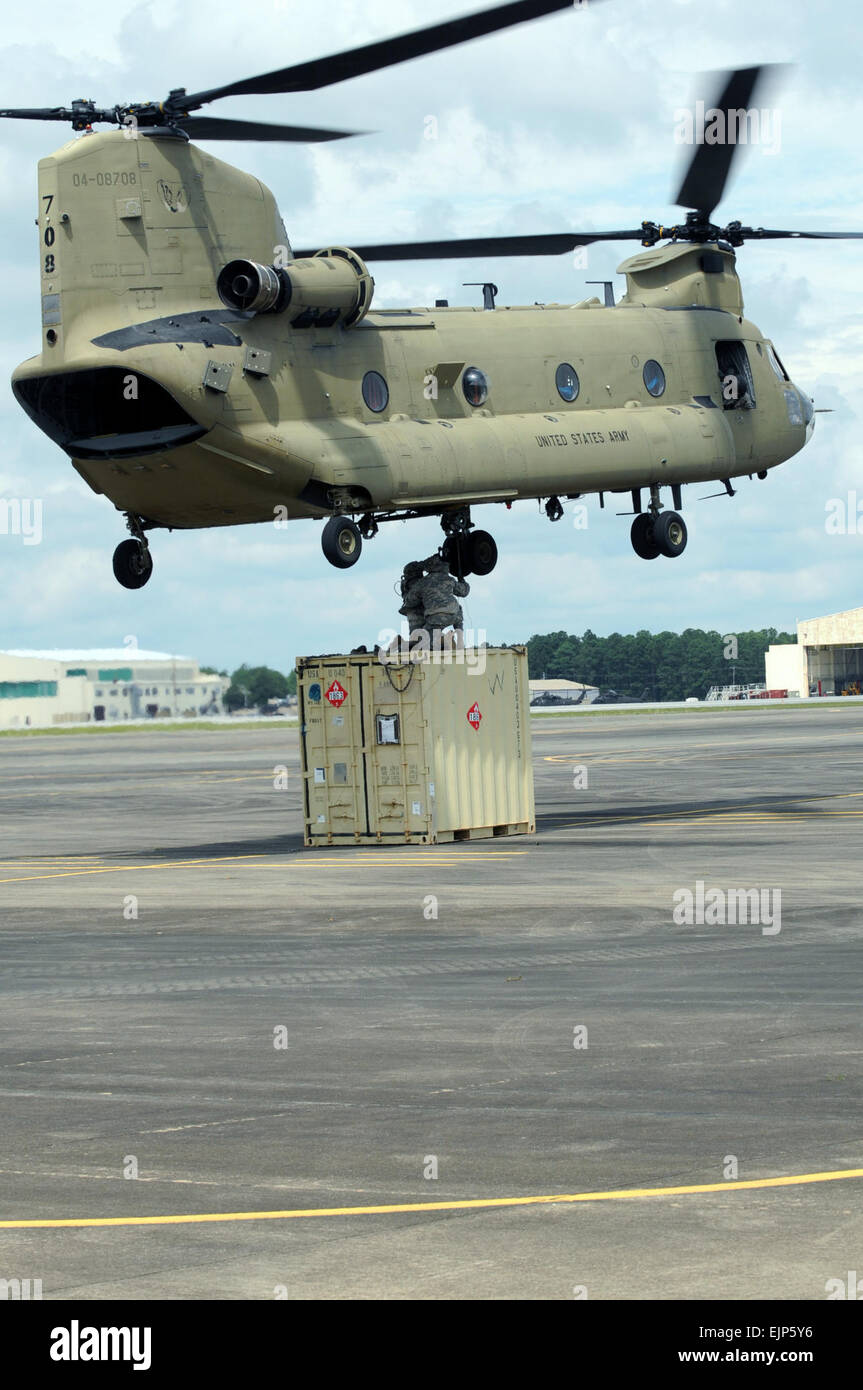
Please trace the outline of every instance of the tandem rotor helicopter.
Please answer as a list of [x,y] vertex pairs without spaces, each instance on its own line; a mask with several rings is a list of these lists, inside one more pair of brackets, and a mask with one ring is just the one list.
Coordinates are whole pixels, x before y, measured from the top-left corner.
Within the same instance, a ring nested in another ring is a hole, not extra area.
[[[716,481],[733,496],[732,478],[765,474],[798,452],[813,433],[813,403],[789,378],[770,341],[744,315],[734,251],[748,239],[861,237],[863,233],[790,231],[714,223],[737,143],[698,143],[675,201],[688,211],[681,225],[643,223],[635,229],[292,250],[273,195],[256,178],[212,157],[193,140],[326,141],[355,133],[192,115],[224,96],[312,91],[572,7],[572,0],[519,0],[392,39],[192,94],[176,88],[161,102],[102,108],[80,99],[67,108],[0,110],[0,117],[70,122],[78,137],[38,164],[38,219],[43,322],[41,352],[15,369],[13,392],[32,420],[68,454],[81,477],[125,514],[130,535],[114,553],[114,573],[122,586],[140,589],[153,572],[147,533],[159,528],[200,528],[299,518],[323,519],[323,554],[337,568],[350,568],[382,522],[438,515],[445,535],[441,552],[456,575],[491,573],[498,555],[494,539],[471,522],[471,506],[539,498],[552,522],[563,514],[562,498],[625,493],[633,498],[632,546],[643,559],[682,554],[688,535],[680,512],[684,484]],[[627,291],[616,305],[612,288],[582,303],[496,308],[496,286],[484,285],[484,307],[375,308],[368,262],[561,254],[600,241],[636,241],[646,249],[622,262]],[[744,119],[762,69],[730,72],[713,110]]]

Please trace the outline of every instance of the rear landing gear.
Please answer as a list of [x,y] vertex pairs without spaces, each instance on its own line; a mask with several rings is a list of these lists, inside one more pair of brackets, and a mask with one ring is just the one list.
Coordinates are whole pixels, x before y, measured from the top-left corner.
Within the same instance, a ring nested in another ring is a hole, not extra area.
[[327,560],[334,566],[341,569],[351,568],[359,559],[362,549],[362,536],[359,528],[350,517],[343,516],[330,517],[324,527],[322,535],[322,549]]
[[447,534],[440,551],[452,574],[461,579],[470,574],[484,576],[492,572],[497,563],[498,551],[493,537],[486,531],[472,529],[469,508],[464,507],[442,514],[441,525]]
[[113,570],[115,577],[122,586],[131,590],[142,588],[149,580],[153,571],[153,560],[145,534],[142,519],[134,514],[127,513],[127,525],[133,537],[122,542],[117,546],[113,556]]
[[468,537],[468,546],[471,572],[476,575],[483,576],[492,572],[496,565],[498,556],[497,546],[493,538],[487,531],[475,531]]

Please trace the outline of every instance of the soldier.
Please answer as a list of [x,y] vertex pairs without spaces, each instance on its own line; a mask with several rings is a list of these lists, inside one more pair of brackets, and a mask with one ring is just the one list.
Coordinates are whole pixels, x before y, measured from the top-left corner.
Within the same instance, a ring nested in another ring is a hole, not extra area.
[[421,592],[424,616],[422,625],[430,633],[440,631],[451,625],[459,632],[463,627],[463,613],[458,598],[468,596],[470,587],[465,580],[453,577],[445,560],[436,553],[422,564],[427,573],[418,586]]
[[424,621],[423,599],[424,567],[422,563],[412,562],[405,566],[400,586],[403,602],[398,612],[406,618],[410,634],[422,628]]

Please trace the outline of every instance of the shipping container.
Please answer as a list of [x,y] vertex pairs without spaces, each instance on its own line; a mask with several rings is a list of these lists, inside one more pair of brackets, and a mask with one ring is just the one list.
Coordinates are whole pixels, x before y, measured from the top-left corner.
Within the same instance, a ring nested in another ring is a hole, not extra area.
[[304,807],[304,841],[307,846],[380,843],[431,843],[533,832],[535,821],[526,648],[522,646],[374,654],[366,653],[298,658],[296,662]]

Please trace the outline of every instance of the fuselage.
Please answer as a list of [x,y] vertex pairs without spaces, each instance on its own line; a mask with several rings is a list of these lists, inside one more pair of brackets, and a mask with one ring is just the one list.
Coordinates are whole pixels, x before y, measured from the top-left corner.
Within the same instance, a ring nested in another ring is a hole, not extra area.
[[[215,283],[225,264],[239,257],[268,265],[291,251],[273,196],[260,182],[179,139],[117,133],[82,136],[39,164],[39,227],[43,306],[42,351],[14,373],[15,393],[33,419],[67,452],[92,489],[155,526],[196,527],[271,520],[277,507],[288,516],[433,511],[475,503],[611,491],[724,479],[770,469],[797,453],[811,432],[811,402],[790,382],[764,334],[744,317],[732,250],[721,246],[663,248],[626,263],[627,295],[613,308],[592,299],[579,304],[495,308],[370,309],[353,326],[296,326],[289,313],[238,313],[220,304]],[[726,367],[744,361],[748,401],[728,402]]]

